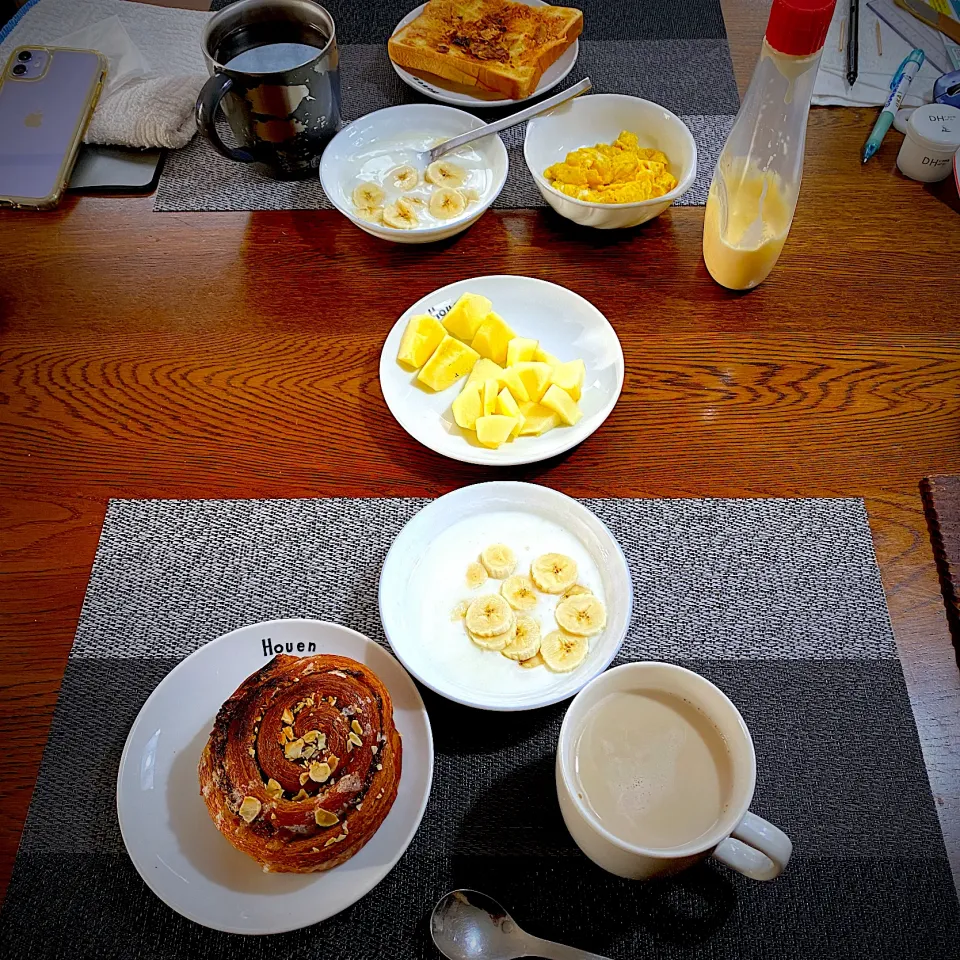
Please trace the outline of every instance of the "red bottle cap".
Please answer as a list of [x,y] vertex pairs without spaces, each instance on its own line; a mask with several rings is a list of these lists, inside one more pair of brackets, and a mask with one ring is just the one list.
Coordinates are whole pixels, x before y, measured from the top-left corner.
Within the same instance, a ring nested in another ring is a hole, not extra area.
[[812,55],[823,47],[837,0],[773,0],[765,36],[770,46],[783,53],[796,56]]

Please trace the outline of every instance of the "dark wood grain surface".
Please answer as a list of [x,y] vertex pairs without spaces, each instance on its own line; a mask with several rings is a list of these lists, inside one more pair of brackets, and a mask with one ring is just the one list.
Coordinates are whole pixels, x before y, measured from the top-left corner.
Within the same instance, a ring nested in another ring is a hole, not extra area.
[[[494,273],[526,274],[559,282],[588,298],[610,318],[623,344],[628,369],[623,395],[607,423],[583,445],[556,461],[497,473],[544,483],[580,496],[865,496],[888,602],[955,875],[960,867],[960,676],[951,646],[917,485],[923,475],[960,473],[960,272],[950,254],[960,248],[960,204],[950,183],[928,187],[905,180],[894,170],[899,136],[891,133],[876,160],[862,169],[857,154],[876,111],[833,108],[812,113],[804,182],[796,220],[779,265],[769,281],[750,295],[729,294],[710,281],[700,255],[703,208],[674,208],[641,229],[608,234],[583,231],[545,211],[489,213],[456,240],[418,249],[382,243],[364,235],[333,212],[153,214],[151,198],[68,198],[57,212],[0,215],[0,743],[0,886],[9,875],[109,497],[241,497],[440,494],[491,473],[442,459],[414,443],[388,415],[376,380],[380,344],[396,317],[419,296],[456,279]],[[724,6],[739,83],[749,80],[769,5],[763,0],[728,0]]]

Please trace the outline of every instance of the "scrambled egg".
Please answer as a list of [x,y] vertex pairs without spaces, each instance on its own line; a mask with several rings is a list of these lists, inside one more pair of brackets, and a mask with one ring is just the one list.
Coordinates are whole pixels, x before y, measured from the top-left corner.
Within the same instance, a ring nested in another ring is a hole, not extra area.
[[677,187],[677,180],[667,169],[670,160],[659,150],[638,147],[638,136],[624,130],[612,144],[599,144],[570,152],[562,163],[553,164],[544,171],[544,176],[556,190],[579,200],[603,203],[626,203],[647,200],[662,196]]

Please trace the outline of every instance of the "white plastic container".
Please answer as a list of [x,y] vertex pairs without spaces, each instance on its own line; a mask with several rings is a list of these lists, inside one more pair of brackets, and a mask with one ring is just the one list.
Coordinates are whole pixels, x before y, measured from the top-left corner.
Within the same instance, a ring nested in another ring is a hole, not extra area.
[[794,216],[801,180],[808,113],[822,49],[836,0],[774,0],[759,60],[734,125],[717,162],[707,201],[703,238],[703,254],[707,269],[718,283],[731,289],[751,289],[766,279],[780,255]]
[[935,182],[945,179],[950,174],[954,157],[960,147],[960,109],[949,105],[935,103],[914,109],[906,125],[905,137],[897,158],[897,166],[904,175],[914,180],[924,182]]

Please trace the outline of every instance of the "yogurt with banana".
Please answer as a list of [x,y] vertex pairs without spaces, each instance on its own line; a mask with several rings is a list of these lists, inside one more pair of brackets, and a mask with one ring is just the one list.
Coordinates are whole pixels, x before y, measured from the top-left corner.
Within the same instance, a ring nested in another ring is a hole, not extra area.
[[469,144],[429,164],[425,171],[418,166],[418,156],[443,141],[432,135],[421,134],[398,140],[377,141],[352,158],[356,173],[345,186],[345,192],[352,202],[356,215],[365,220],[401,230],[441,226],[469,212],[493,187],[494,176],[482,154]]
[[[521,511],[506,510],[465,518],[438,535],[412,575],[410,586],[416,593],[415,607],[418,633],[424,646],[417,654],[430,660],[430,673],[441,672],[446,683],[468,697],[494,690],[508,699],[512,693],[522,697],[536,690],[547,690],[563,681],[568,674],[555,672],[542,663],[528,668],[498,649],[497,643],[486,648],[471,640],[463,618],[468,605],[476,599],[509,592],[509,578],[483,575],[475,567],[492,544],[508,545],[516,560],[512,576],[531,577],[531,566],[542,556],[553,554],[569,558],[576,567],[575,584],[605,604],[602,575],[590,552],[572,532],[545,517]],[[549,594],[537,588],[535,603],[529,608],[516,609],[518,618],[531,616],[538,623],[543,638],[558,630],[556,611],[565,598],[563,593]],[[601,637],[599,632],[588,637],[587,644],[592,650]]]

